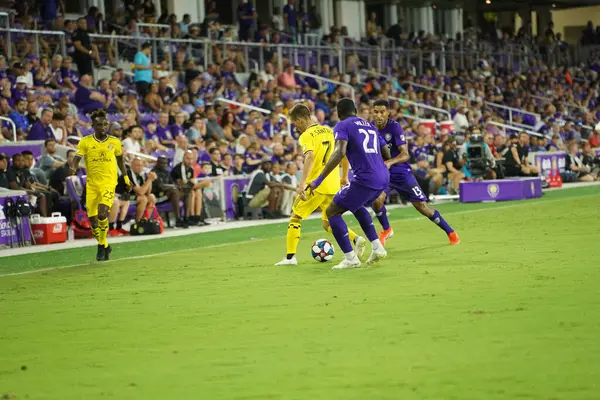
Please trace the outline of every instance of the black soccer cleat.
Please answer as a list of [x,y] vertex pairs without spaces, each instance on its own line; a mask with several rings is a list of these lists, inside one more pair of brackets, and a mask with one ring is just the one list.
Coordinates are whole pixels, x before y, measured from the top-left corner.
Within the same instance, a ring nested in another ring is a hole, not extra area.
[[99,261],[103,261],[105,260],[106,248],[105,249],[104,245],[98,245],[97,247],[97,251],[96,260]]
[[105,248],[104,261],[109,261],[109,257],[112,251],[112,249],[110,245],[109,246]]

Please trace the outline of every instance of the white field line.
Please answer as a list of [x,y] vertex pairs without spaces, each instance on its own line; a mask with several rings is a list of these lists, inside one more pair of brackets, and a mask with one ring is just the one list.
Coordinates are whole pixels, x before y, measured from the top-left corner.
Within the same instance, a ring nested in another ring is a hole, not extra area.
[[[122,261],[147,258],[173,254],[197,250],[225,247],[232,245],[237,245],[250,242],[255,242],[268,240],[273,238],[264,238],[262,239],[254,239],[236,242],[232,242],[206,246],[200,246],[177,250],[130,257],[116,258],[106,262],[97,263],[95,262],[76,264],[65,266],[45,268],[12,273],[0,274],[0,278],[3,277],[25,275],[36,273],[94,265],[101,265],[117,261]],[[445,215],[451,215],[472,214],[486,211],[508,209],[515,208],[537,204],[545,204],[569,200],[575,200],[592,196],[594,195],[583,195],[562,199],[540,200],[532,200],[517,204],[511,204],[494,207],[489,207],[472,210],[467,210],[452,212],[446,212]],[[421,215],[416,217],[397,219],[392,219],[395,223],[425,219]],[[270,224],[285,222],[286,220],[274,220],[267,222]],[[224,230],[228,228],[229,224],[222,224],[223,229],[215,229],[211,231]],[[304,231],[309,234],[321,232],[319,229],[314,231]],[[200,232],[190,232],[189,234],[202,233]],[[181,232],[189,232],[189,229]],[[151,238],[161,238],[159,236]],[[96,245],[94,240],[93,246]],[[262,225],[266,224],[263,221]],[[121,241],[126,243],[126,240]]]

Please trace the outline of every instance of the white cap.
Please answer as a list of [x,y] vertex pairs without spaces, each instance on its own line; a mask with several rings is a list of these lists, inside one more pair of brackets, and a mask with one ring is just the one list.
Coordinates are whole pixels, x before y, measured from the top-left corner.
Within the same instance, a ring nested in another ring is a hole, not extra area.
[[26,84],[27,82],[27,78],[24,76],[19,76],[18,78],[17,76],[16,82],[17,84],[21,83]]
[[598,122],[595,126],[595,131],[600,131],[600,122]]

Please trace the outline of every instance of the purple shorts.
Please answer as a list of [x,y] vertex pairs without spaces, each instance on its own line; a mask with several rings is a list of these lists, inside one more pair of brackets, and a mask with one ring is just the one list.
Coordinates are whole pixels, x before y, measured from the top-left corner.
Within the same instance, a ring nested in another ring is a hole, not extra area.
[[412,203],[417,202],[426,202],[427,198],[420,187],[413,174],[409,172],[405,174],[392,174],[390,178],[390,183],[386,193],[387,195],[392,190],[396,190],[404,200]]
[[354,181],[347,185],[341,188],[341,189],[335,196],[333,200],[334,203],[339,206],[354,213],[362,207],[369,205],[377,199],[377,197],[386,189],[376,189],[370,188]]

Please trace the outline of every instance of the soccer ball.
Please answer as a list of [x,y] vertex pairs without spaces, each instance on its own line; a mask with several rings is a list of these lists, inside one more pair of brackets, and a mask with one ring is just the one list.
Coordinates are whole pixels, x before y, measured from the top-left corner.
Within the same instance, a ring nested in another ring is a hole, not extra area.
[[320,239],[313,243],[311,250],[311,254],[313,258],[317,261],[321,262],[325,262],[331,260],[334,255],[334,247],[331,242],[326,239]]

